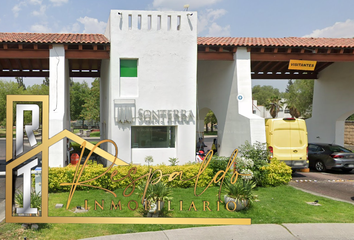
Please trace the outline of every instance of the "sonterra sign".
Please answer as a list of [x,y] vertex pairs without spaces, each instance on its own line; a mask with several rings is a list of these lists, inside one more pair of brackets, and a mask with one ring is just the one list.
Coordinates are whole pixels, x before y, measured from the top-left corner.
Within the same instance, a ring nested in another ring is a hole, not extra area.
[[[89,183],[106,175],[113,165],[128,165],[117,157],[118,147],[112,140],[104,140],[95,145],[95,146],[74,134],[66,130],[63,131],[49,139],[48,100],[48,96],[22,96],[8,95],[7,99],[6,164],[6,222],[23,223],[106,223],[133,224],[220,224],[224,225],[229,224],[251,224],[251,219],[223,218],[155,218],[133,217],[50,217],[48,213],[48,150],[50,146],[64,138],[68,138],[82,146],[81,158],[85,148],[92,150],[83,165],[77,164],[73,182],[69,183],[61,183],[60,186],[71,186],[66,206],[67,210],[75,193],[76,187],[82,185],[90,187],[98,188],[89,184]],[[211,152],[207,155],[205,160],[200,166],[198,173],[193,178],[185,179],[182,171],[165,174],[160,170],[153,171],[150,167],[148,172],[134,179],[131,174],[135,173],[137,169],[133,167],[128,171],[127,175],[120,179],[114,179],[118,173],[117,169],[109,175],[111,182],[117,181],[130,180],[123,192],[124,197],[131,196],[137,187],[137,182],[142,179],[146,181],[143,194],[143,200],[149,184],[156,184],[163,178],[167,178],[170,182],[177,178],[182,181],[194,179],[195,183],[194,190],[194,196],[200,196],[214,183],[219,183],[219,200],[222,187],[226,174],[231,167],[237,156],[237,150],[235,150],[231,156],[225,170],[221,170],[212,178],[207,187],[198,194],[197,189],[198,181],[203,178],[203,173],[207,167],[210,161],[212,156]],[[29,162],[27,161],[38,153],[42,153],[42,188],[41,192],[42,200],[41,214],[34,216],[28,216],[37,212],[38,209],[30,207],[31,195],[31,169],[38,165],[38,160],[37,158]],[[88,160],[93,152],[104,158],[112,162],[111,166],[103,173],[88,180],[82,181],[80,179]],[[22,154],[21,146],[23,146],[23,134],[16,135],[16,156],[13,155],[13,143],[12,139],[13,119],[13,106],[16,105],[16,129],[21,129],[25,128],[30,144],[34,148],[27,152]],[[23,175],[23,208],[17,208],[14,213],[12,208],[14,199],[13,184],[14,173],[17,168],[17,176]],[[36,141],[33,135],[33,131],[38,129],[39,125],[39,112],[38,105],[34,103],[41,103],[42,107],[42,143],[36,146]],[[23,121],[19,120],[23,117],[23,111],[32,111],[32,125],[23,126]],[[101,144],[106,142],[113,144],[115,148],[115,156],[97,147]],[[103,201],[100,205],[96,199],[83,199],[86,209],[88,209],[88,201],[94,201],[95,208],[98,207],[103,209]],[[133,200],[128,203],[129,210],[135,210],[139,204]],[[180,116],[176,111],[173,117],[189,118],[191,114],[187,114],[182,110]],[[112,200],[110,207],[116,209],[122,207],[119,200],[116,205]],[[231,178],[231,184],[236,182],[239,175],[236,171]],[[208,201],[203,201],[203,209],[210,210]],[[99,188],[103,191],[110,192],[114,197],[118,197],[115,193],[107,189]],[[189,212],[192,208],[196,210],[195,202],[192,202],[189,207]],[[168,209],[172,212],[170,200],[168,201]],[[217,211],[219,211],[221,201],[219,201],[217,207]],[[179,210],[182,210],[181,200]],[[170,115],[167,111],[167,119]]]

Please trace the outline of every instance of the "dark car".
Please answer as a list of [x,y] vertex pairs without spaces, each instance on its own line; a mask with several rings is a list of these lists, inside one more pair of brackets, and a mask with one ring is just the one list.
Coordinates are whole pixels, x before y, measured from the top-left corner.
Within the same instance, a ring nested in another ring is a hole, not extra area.
[[314,168],[317,171],[321,172],[325,171],[329,169],[340,169],[345,172],[349,172],[354,169],[354,153],[350,150],[339,145],[322,143],[308,143],[308,154],[309,164],[310,168]]

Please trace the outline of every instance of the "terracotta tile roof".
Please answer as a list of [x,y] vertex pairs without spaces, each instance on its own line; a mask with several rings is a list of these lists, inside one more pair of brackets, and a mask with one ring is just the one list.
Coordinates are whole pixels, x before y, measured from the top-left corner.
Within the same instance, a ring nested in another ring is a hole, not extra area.
[[56,33],[4,33],[0,32],[0,42],[15,43],[13,42],[20,43],[43,43],[50,44],[59,43],[57,44],[72,43],[105,44],[110,44],[109,40],[102,34],[74,34],[70,33],[66,34]]
[[237,37],[198,37],[198,45],[221,46],[238,46],[253,47],[257,46],[266,47],[314,47],[337,48],[354,48],[354,38],[301,38],[297,37],[277,38],[259,38]]

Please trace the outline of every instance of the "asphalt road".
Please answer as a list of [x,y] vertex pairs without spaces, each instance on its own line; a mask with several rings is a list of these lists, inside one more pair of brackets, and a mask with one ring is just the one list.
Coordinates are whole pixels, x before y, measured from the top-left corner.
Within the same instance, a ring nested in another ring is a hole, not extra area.
[[327,196],[339,200],[345,201],[354,204],[354,171],[348,173],[344,173],[340,171],[330,171],[325,173],[313,172],[307,172],[309,173],[301,172],[297,172],[293,174],[293,179],[289,184],[294,187],[320,195]]

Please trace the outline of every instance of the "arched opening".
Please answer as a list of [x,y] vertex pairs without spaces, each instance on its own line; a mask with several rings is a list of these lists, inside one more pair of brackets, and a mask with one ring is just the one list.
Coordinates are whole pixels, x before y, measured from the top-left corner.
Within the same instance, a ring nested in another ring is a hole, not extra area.
[[197,124],[197,132],[196,136],[197,136],[196,142],[198,142],[201,137],[207,147],[204,149],[208,150],[211,150],[212,148],[213,143],[215,143],[217,149],[218,145],[217,143],[218,137],[218,122],[216,114],[209,108],[204,108],[199,110],[199,114]]

